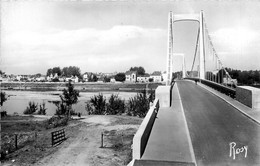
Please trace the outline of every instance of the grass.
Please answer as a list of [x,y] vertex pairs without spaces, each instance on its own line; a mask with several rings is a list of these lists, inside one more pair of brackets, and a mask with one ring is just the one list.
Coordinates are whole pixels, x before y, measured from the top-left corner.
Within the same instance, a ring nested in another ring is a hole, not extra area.
[[[27,116],[10,116],[3,119],[9,121],[5,122],[1,122],[1,147],[2,155],[4,152],[5,158],[1,158],[1,161],[7,161],[15,158],[16,163],[20,163],[20,165],[29,165],[34,163],[45,156],[54,153],[58,148],[52,148],[51,143],[51,132],[64,128],[65,128],[67,133],[78,130],[72,126],[61,127],[46,129],[46,125],[47,121],[32,121],[33,117]],[[17,133],[18,143],[18,149],[15,148],[15,143],[14,138]],[[71,120],[69,124],[75,124],[79,124],[79,122],[75,120]],[[16,121],[18,120],[24,120],[22,121]],[[8,152],[6,155],[6,150]]]
[[129,129],[123,130],[118,131],[118,133],[111,137],[108,137],[109,141],[112,145],[112,148],[116,156],[121,156],[119,157],[123,159],[123,164],[126,165],[132,160],[132,151],[131,146],[133,142],[133,138],[135,133],[136,133],[136,129],[131,128],[127,128]]
[[12,116],[8,115],[4,117],[1,117],[1,120],[15,121],[22,120],[32,120],[35,118],[32,116]]
[[[9,150],[9,153],[3,161],[9,163],[14,159],[16,164],[23,166],[27,165],[31,165],[48,155],[51,155],[56,152],[59,148],[59,146],[51,147],[51,132],[56,131],[60,129],[65,128],[65,132],[69,139],[69,140],[73,140],[74,136],[76,139],[78,133],[82,132],[82,127],[86,128],[89,124],[75,120],[70,120],[68,126],[48,129],[45,128],[44,121],[32,121],[33,117],[27,116],[20,117],[16,116],[6,117],[9,121],[7,122],[2,122],[2,141],[1,143],[2,149]],[[131,148],[133,137],[137,129],[135,128],[129,128],[115,131],[119,133],[112,137],[107,137],[109,142],[111,146],[109,149],[113,150],[114,156],[121,159],[118,163],[120,165],[127,165],[132,159],[132,150]],[[138,125],[142,122],[142,118],[125,116],[115,116],[117,120],[112,122],[110,125]],[[15,150],[14,145],[14,133],[18,133],[19,144],[18,150]],[[14,119],[23,120],[25,119],[29,121],[22,121],[16,123]],[[35,133],[37,133],[37,137],[35,137]]]

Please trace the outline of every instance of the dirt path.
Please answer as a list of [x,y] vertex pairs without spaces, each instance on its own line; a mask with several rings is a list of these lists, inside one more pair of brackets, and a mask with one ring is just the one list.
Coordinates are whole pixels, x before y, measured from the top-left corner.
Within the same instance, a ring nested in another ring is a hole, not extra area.
[[35,164],[33,165],[42,166],[64,166],[62,165],[71,166],[82,166],[80,165],[89,166],[102,166],[100,165],[109,166],[126,165],[124,155],[120,155],[113,149],[110,141],[105,138],[104,141],[105,148],[100,148],[101,144],[101,132],[105,130],[111,131],[109,130],[124,131],[131,130],[136,131],[142,119],[134,119],[134,123],[130,123],[132,117],[126,117],[104,116],[89,116],[81,120],[86,123],[83,123],[80,127],[80,132],[76,133],[76,135],[70,137],[64,142],[60,146],[59,150],[53,154],[45,157]]

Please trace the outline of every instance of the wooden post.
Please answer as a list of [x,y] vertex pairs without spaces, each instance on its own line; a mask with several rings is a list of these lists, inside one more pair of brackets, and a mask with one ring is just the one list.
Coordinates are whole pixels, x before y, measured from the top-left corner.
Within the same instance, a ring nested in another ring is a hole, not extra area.
[[101,134],[101,148],[103,148],[103,131]]
[[15,134],[15,148],[17,151],[18,148],[18,146],[17,141],[18,143],[17,138],[17,134]]

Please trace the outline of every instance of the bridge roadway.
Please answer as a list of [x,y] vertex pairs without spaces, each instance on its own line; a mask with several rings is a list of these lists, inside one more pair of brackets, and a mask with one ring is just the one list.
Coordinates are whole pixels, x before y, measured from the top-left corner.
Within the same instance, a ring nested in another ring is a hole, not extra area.
[[[189,131],[195,155],[195,158],[198,166],[217,165],[233,165],[237,166],[252,165],[260,165],[260,126],[255,122],[251,120],[221,99],[215,96],[206,90],[190,81],[178,81],[176,86],[178,86]],[[236,142],[236,148],[240,148],[248,145],[247,155],[245,158],[245,151],[236,155],[234,160],[232,155],[230,158],[230,142]]]

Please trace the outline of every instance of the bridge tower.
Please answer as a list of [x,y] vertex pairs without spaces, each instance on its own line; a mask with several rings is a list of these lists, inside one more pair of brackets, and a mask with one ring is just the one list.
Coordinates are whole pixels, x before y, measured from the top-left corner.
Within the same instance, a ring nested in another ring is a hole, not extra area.
[[173,65],[172,67],[173,53],[173,24],[172,26],[173,22],[173,14],[170,10],[169,14],[168,27],[168,40],[167,57],[166,73],[167,75],[166,85],[170,85],[172,80],[172,71]]
[[183,55],[182,68],[182,77],[185,78],[186,76],[186,69],[185,60],[185,56]]
[[[205,79],[205,45],[204,41],[205,33],[205,27],[203,15],[203,11],[202,11],[198,14],[179,14],[173,15],[173,14],[170,10],[169,14],[168,23],[168,37],[167,64],[166,73],[167,71],[167,76],[166,85],[170,85],[172,78],[173,52],[173,27],[174,23],[184,21],[195,21],[199,23],[199,37],[200,43],[199,41],[200,46],[199,69],[199,78],[201,79]],[[184,70],[184,65],[183,68]]]

